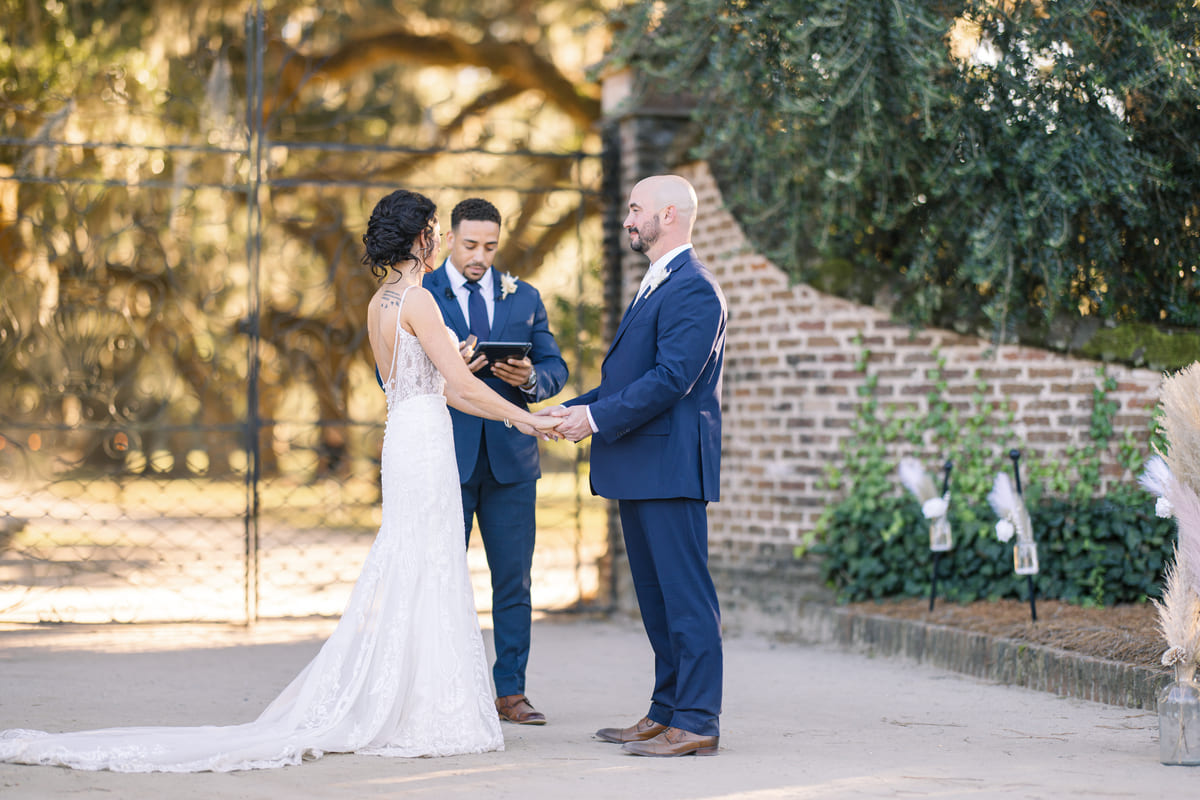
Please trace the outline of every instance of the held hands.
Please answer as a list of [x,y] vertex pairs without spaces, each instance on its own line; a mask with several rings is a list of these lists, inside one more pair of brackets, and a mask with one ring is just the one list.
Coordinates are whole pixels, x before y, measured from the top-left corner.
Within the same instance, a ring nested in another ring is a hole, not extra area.
[[572,442],[577,443],[593,434],[585,406],[579,406],[567,407],[559,405],[535,412],[535,416],[548,416],[558,421],[557,432]]
[[513,424],[521,433],[538,437],[545,441],[557,441],[562,437],[557,428],[561,421],[556,418],[539,414],[535,414],[534,424],[526,424],[522,422],[514,422]]

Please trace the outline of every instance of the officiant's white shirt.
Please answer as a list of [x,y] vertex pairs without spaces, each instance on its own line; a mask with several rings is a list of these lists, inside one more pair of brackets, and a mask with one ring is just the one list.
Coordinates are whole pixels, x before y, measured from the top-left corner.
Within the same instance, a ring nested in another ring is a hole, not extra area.
[[[465,288],[467,279],[459,269],[448,257],[446,263],[446,272],[458,303],[464,319],[470,320],[468,303],[471,292]],[[494,269],[489,267],[478,282],[486,307],[490,327],[494,320]]]

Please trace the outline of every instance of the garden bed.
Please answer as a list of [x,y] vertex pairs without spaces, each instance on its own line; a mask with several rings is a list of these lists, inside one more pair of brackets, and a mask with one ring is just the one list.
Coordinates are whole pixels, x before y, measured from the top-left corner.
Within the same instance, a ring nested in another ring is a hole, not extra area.
[[1150,603],[1096,608],[1081,607],[1053,600],[1037,601],[1038,622],[1031,622],[1029,603],[1011,599],[958,604],[938,600],[932,613],[928,609],[928,598],[891,601],[854,603],[846,607],[856,612],[911,620],[1046,646],[1108,660],[1154,669],[1164,669],[1159,660],[1166,646],[1157,626],[1157,613]]

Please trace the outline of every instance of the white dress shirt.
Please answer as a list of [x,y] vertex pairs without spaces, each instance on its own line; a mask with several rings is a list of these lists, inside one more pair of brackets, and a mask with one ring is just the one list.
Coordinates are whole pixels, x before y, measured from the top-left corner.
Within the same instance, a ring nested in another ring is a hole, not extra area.
[[[692,243],[686,243],[671,250],[654,261],[648,268],[642,280],[637,294],[635,298],[635,305],[643,300],[652,281],[661,282],[667,273],[666,267],[674,258],[692,247]],[[584,408],[593,435],[599,431],[590,410],[590,406],[585,406]]]
[[692,247],[691,243],[686,243],[673,249],[654,261],[648,268],[642,280],[636,297],[639,302],[643,299],[647,289],[653,280],[661,282],[667,272],[666,267],[676,256]]
[[[446,272],[464,319],[470,320],[469,305],[470,290],[466,289],[467,278],[462,274],[449,258],[446,258]],[[494,323],[495,315],[494,268],[489,268],[478,282],[486,307],[490,328]],[[519,387],[529,399],[533,399],[537,384],[537,373],[535,368],[531,373],[529,380],[525,385]]]
[[[471,292],[465,288],[467,279],[448,257],[446,263],[446,273],[459,305],[464,319],[469,321],[470,317],[469,313],[468,302]],[[494,321],[494,270],[490,267],[478,281],[486,308],[490,327]]]

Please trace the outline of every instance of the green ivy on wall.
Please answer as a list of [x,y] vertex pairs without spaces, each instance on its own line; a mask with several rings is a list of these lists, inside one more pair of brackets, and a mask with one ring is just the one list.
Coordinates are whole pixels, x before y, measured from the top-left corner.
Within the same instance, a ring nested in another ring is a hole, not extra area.
[[[986,500],[997,472],[1012,470],[1008,451],[1019,444],[1013,430],[1013,407],[1006,401],[986,398],[987,383],[976,374],[975,389],[966,405],[950,401],[944,359],[938,357],[928,376],[932,387],[923,411],[914,403],[880,403],[877,376],[867,372],[870,351],[862,348],[856,367],[864,376],[857,413],[841,449],[841,460],[827,469],[824,488],[844,494],[844,499],[826,509],[812,542],[796,549],[798,556],[810,549],[822,557],[822,572],[843,602],[928,595],[930,580],[929,522],[922,517],[919,502],[898,484],[897,467],[900,452],[919,456],[932,473],[947,459],[953,459],[949,516],[956,546],[939,561],[939,594],[948,600],[964,602],[1005,597],[1025,597],[1026,582],[1013,574],[1012,543],[1001,543],[994,534],[995,515]],[[1147,446],[1129,431],[1118,437],[1112,425],[1119,406],[1110,396],[1117,382],[1099,368],[1086,445],[1069,447],[1055,460],[1022,459],[1022,484],[1039,548],[1040,573],[1035,577],[1038,595],[1089,605],[1140,602],[1157,595],[1162,571],[1175,539],[1174,522],[1154,517],[1152,499],[1136,485],[1118,484],[1102,493],[1102,461],[1106,454],[1135,476],[1141,472]],[[1151,442],[1158,438],[1156,417],[1150,424]]]

